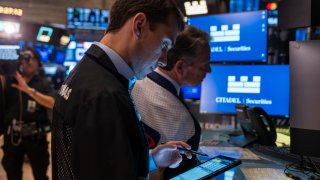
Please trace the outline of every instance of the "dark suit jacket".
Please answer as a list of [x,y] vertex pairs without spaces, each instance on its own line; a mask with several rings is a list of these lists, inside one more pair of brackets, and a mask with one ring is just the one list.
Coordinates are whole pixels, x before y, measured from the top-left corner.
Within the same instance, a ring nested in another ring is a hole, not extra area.
[[52,145],[53,179],[86,179],[136,179],[140,177],[146,177],[149,170],[149,154],[148,143],[143,128],[136,115],[128,90],[128,80],[118,73],[112,62],[102,49],[93,44],[86,53],[84,57],[75,68],[64,83],[59,92],[54,109]]

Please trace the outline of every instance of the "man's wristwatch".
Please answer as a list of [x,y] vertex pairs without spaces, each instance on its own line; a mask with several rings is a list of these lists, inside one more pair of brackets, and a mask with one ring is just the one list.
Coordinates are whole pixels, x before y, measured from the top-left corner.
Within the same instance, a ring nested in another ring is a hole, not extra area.
[[33,88],[31,88],[31,93],[29,94],[34,95],[37,93],[37,90]]

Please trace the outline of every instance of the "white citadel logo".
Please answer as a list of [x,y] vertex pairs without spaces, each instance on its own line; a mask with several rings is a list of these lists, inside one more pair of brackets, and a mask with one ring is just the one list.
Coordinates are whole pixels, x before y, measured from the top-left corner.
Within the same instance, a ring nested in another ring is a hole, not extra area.
[[203,14],[207,14],[208,12],[207,4],[205,0],[201,0],[199,1],[195,1],[189,2],[191,1],[184,2],[184,5],[186,12],[187,15],[192,15]]
[[261,81],[261,76],[253,76],[252,81],[248,81],[248,76],[240,76],[240,81],[236,81],[236,76],[228,76],[228,83],[227,92],[230,93],[245,93],[258,94],[260,93]]
[[225,42],[240,41],[240,24],[233,24],[232,27],[233,28],[229,30],[229,26],[227,25],[221,25],[220,29],[219,31],[217,26],[210,26],[210,31],[211,41],[214,42]]

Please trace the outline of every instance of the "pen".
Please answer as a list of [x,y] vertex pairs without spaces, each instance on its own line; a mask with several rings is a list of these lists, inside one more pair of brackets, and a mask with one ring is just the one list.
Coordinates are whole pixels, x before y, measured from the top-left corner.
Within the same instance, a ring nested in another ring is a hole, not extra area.
[[188,152],[192,154],[195,154],[203,156],[208,156],[208,155],[203,153],[191,150],[180,147],[177,147],[178,150]]

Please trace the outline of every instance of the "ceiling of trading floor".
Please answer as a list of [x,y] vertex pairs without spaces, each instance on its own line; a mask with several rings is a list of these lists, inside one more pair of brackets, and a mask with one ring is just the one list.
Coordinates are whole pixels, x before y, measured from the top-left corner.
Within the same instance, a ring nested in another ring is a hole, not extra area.
[[[105,9],[109,9],[115,0],[4,0],[0,0],[0,6],[12,7],[17,8],[21,8],[23,11],[23,15],[21,19],[23,21],[33,22],[37,23],[46,24],[65,25],[67,20],[67,15],[66,11],[68,7],[91,8]],[[208,6],[211,8],[208,8],[210,14],[222,13],[226,12],[229,0],[207,0]],[[187,0],[175,0],[180,8],[184,8],[183,4]]]
[[116,0],[10,0],[4,1],[0,0],[0,6],[12,7],[17,8],[21,8],[23,11],[23,15],[21,19],[23,21],[35,22],[39,23],[52,24],[59,24],[66,25],[67,16],[66,11],[68,7],[94,8],[103,9],[110,9],[111,5]]

